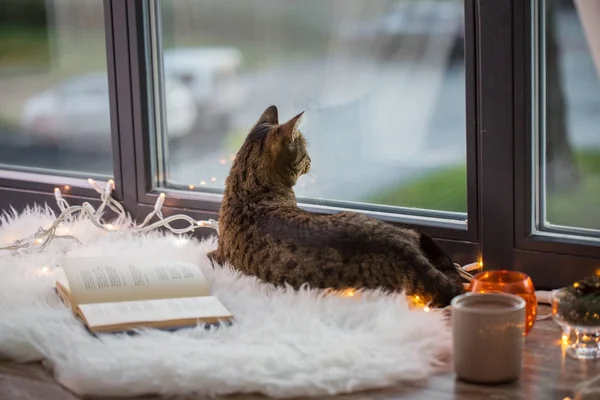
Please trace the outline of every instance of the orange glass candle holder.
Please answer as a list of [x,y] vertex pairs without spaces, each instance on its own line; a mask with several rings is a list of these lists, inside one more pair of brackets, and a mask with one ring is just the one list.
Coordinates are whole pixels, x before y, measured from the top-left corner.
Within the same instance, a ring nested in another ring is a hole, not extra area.
[[526,321],[525,334],[528,335],[532,329],[536,320],[537,310],[537,302],[534,285],[529,276],[521,272],[502,270],[497,270],[493,271],[487,271],[476,274],[470,284],[470,291],[476,293],[482,293],[497,292],[514,294],[522,298],[526,301]]

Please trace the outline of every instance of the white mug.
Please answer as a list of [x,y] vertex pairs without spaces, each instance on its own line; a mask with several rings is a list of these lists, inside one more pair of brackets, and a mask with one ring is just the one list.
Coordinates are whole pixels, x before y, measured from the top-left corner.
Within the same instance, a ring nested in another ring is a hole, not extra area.
[[501,293],[466,293],[451,300],[454,368],[458,378],[475,383],[486,383],[491,384],[512,381],[518,379],[521,374],[526,316],[526,301],[516,295]]

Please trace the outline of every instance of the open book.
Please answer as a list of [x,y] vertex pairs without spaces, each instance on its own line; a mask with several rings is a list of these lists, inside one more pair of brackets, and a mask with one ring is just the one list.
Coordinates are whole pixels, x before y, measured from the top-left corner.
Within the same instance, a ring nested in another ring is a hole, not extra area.
[[120,332],[145,327],[165,329],[172,329],[204,323],[215,323],[233,319],[232,315],[220,300],[210,294],[208,285],[202,273],[195,265],[184,262],[158,262],[150,263],[121,258],[85,257],[67,257],[61,263],[65,278],[56,281],[56,291],[61,298],[92,332]]

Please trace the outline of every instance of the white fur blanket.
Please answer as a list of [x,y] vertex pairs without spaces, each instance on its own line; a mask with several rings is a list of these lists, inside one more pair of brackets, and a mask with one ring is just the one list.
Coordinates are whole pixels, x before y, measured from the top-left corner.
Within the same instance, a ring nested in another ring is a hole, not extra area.
[[[226,267],[213,269],[206,256],[207,252],[215,247],[215,238],[201,242],[155,233],[139,236],[100,231],[87,221],[75,221],[64,226],[84,244],[58,239],[42,252],[14,255],[7,251],[0,252],[0,356],[21,362],[42,361],[51,369],[60,383],[80,395],[132,396],[152,393],[165,395],[198,394],[219,395],[237,393],[262,393],[274,397],[320,396],[388,386],[402,382],[423,380],[433,374],[447,369],[451,354],[451,335],[440,314],[408,311],[404,296],[369,292],[357,297],[321,296],[321,292],[314,290],[295,291],[283,288],[276,289]],[[170,257],[194,262],[209,280],[214,294],[223,301],[236,317],[235,325],[227,328],[208,330],[199,327],[170,332],[148,330],[137,336],[113,335],[91,336],[61,303],[52,289],[60,269],[45,270],[66,252],[73,255],[125,255],[148,259]],[[4,216],[0,221],[0,247],[30,235],[40,226],[49,226],[55,216],[45,210],[30,210],[19,216]]]

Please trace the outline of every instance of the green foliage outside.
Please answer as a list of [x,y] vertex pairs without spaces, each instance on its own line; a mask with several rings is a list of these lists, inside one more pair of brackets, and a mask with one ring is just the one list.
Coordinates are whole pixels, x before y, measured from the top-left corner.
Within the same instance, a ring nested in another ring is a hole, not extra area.
[[439,210],[461,212],[465,212],[467,203],[466,176],[466,167],[462,165],[443,168],[420,177],[412,181],[378,194],[366,200],[371,203]]
[[596,149],[576,152],[576,160],[581,177],[581,179],[577,186],[567,191],[563,191],[552,196],[548,199],[547,210],[547,221],[556,225],[566,225],[594,229],[600,229],[600,151]]
[[[379,194],[367,200],[373,203],[449,211],[465,212],[467,203],[466,174],[465,165],[444,168],[430,173],[413,181]],[[557,225],[564,225],[595,229],[600,229],[600,150],[581,150],[576,153],[576,162],[582,178],[575,188],[550,195],[547,202],[547,222]]]

